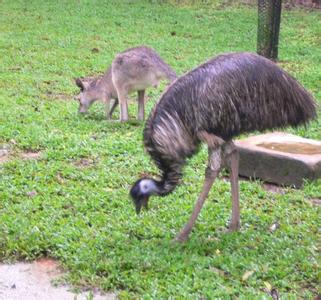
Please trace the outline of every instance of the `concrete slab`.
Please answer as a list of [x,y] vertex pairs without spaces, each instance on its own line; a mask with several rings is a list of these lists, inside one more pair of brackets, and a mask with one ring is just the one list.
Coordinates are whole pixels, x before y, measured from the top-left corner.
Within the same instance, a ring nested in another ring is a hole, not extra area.
[[234,141],[240,153],[240,160],[239,175],[282,185],[298,187],[302,185],[304,179],[308,179],[313,180],[321,178],[321,141],[312,140],[281,132],[270,133],[256,136]]
[[107,294],[103,295],[95,293],[91,299],[89,291],[77,294],[71,291],[69,286],[64,286],[54,287],[51,283],[52,280],[62,275],[62,273],[57,262],[51,259],[42,259],[32,263],[18,263],[10,265],[8,264],[0,264],[0,300],[21,300],[19,299],[28,300],[76,300],[74,299],[81,300],[92,299],[97,300],[111,300],[117,299],[115,294]]

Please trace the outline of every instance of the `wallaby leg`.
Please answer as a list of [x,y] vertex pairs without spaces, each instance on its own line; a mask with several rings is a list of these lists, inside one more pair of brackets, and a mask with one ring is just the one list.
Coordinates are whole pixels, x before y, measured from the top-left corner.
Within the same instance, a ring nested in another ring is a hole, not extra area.
[[138,120],[142,120],[143,122],[144,118],[144,98],[145,90],[141,90],[137,91],[138,93],[138,113],[137,118]]
[[106,96],[103,97],[103,101],[105,104],[105,108],[107,119],[110,119],[109,109],[110,105],[110,99],[111,101],[110,97]]
[[112,115],[119,102],[117,98],[114,100],[114,101],[112,106],[109,112],[109,117],[111,120],[112,116]]
[[127,96],[127,92],[117,90],[119,102],[120,104],[120,121],[123,122],[128,121],[128,111]]
[[239,194],[238,174],[239,160],[239,155],[237,150],[234,144],[232,142],[227,145],[229,154],[228,152],[226,159],[230,172],[231,191],[232,197],[232,211],[231,218],[229,226],[229,230],[234,231],[239,229],[240,227],[240,217]]
[[214,150],[209,149],[209,159],[208,166],[206,170],[205,181],[203,186],[202,191],[194,207],[194,209],[190,218],[180,233],[177,235],[175,240],[181,242],[186,241],[191,231],[200,212],[204,203],[213,184],[215,179],[219,173],[221,168],[221,147],[219,147]]

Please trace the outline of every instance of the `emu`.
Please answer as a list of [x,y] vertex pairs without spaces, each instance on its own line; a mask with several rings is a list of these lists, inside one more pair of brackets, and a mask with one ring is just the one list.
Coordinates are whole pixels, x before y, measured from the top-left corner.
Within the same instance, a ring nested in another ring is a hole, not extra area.
[[197,152],[201,143],[207,143],[209,153],[203,188],[188,222],[176,237],[176,241],[186,241],[215,179],[223,167],[227,167],[230,173],[232,208],[229,230],[233,231],[239,229],[240,225],[239,191],[238,180],[238,153],[232,139],[242,133],[272,129],[305,124],[316,116],[316,104],[312,96],[290,75],[269,60],[253,53],[233,53],[220,55],[201,65],[175,81],[162,96],[147,120],[144,131],[144,144],[147,151],[161,172],[160,180],[149,178],[138,179],[129,192],[136,207],[137,214],[143,207],[147,208],[148,200],[151,195],[165,196],[174,190],[182,176],[182,170],[186,160]]
[[[152,48],[142,46],[128,49],[116,56],[112,64],[101,78],[97,78],[89,83],[87,83],[78,78],[74,81],[80,89],[80,94],[74,98],[79,101],[79,113],[86,113],[91,104],[98,99],[102,99],[106,105],[106,109],[107,119],[111,119],[113,113],[119,102],[120,104],[120,121],[128,121],[128,111],[127,98],[129,93],[136,91],[138,92],[138,113],[137,118],[144,121],[144,99],[145,89],[151,86],[157,87],[161,79],[166,79],[171,82],[177,78],[176,74],[162,59]],[[115,100],[109,111],[111,98]]]

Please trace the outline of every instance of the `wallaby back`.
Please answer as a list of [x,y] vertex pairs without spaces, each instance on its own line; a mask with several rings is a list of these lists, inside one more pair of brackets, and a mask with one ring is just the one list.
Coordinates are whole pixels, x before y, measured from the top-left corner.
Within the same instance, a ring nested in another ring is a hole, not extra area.
[[141,47],[131,48],[117,55],[112,64],[112,76],[115,87],[123,88],[130,92],[138,90],[143,90],[150,86],[154,86],[156,87],[161,79],[166,79],[171,82],[177,78],[176,74],[162,59],[153,49],[143,46]]

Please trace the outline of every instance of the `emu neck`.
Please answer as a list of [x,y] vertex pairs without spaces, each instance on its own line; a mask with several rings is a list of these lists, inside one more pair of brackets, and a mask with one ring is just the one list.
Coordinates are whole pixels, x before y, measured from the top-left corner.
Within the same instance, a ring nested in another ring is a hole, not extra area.
[[164,196],[170,193],[175,189],[179,182],[182,176],[181,167],[182,166],[177,166],[172,169],[165,172],[164,173],[160,181],[156,181],[157,188],[158,188],[156,193],[160,196]]

